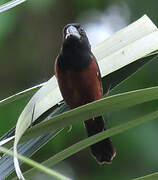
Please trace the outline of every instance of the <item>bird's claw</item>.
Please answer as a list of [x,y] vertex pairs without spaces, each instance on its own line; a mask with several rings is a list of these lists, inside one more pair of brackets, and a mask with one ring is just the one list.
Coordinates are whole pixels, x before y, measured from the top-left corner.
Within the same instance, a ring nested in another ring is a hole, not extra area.
[[59,106],[59,107],[64,104],[64,100],[61,101],[56,104]]

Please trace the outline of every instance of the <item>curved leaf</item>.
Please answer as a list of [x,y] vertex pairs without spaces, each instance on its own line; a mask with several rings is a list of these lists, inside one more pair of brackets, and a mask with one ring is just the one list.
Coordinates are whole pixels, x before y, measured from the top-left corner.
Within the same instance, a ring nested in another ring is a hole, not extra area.
[[[18,158],[23,161],[29,165],[33,167],[35,167],[42,172],[46,173],[53,177],[54,178],[58,179],[59,180],[70,180],[70,178],[68,178],[62,175],[55,171],[48,168],[44,166],[39,163],[36,162],[21,155],[17,154],[17,158]],[[0,151],[9,155],[14,156],[15,156],[13,152],[3,147],[0,147]]]
[[[147,115],[141,117],[134,120],[132,120],[122,124],[122,125],[117,126],[102,132],[95,135],[87,138],[71,146],[55,155],[42,163],[42,165],[50,167],[51,166],[53,166],[61,161],[74,154],[87,147],[108,137],[113,136],[120,133],[125,131],[129,129],[144,123],[151,120],[158,118],[158,110]],[[33,173],[36,169],[34,168],[24,173],[26,177]],[[17,179],[16,177],[14,180]],[[157,175],[156,177],[158,177]]]
[[132,106],[146,102],[147,102],[158,99],[158,86],[155,87],[142,89],[116,95],[110,96],[94,102],[85,105],[61,114],[51,118],[48,120],[40,123],[30,129],[28,129],[22,138],[24,140],[32,138],[50,132],[55,129],[60,128],[62,128],[71,124],[78,121],[84,121],[89,119],[103,114],[104,113],[112,112],[113,111],[120,110],[124,108],[128,108]]
[[[29,157],[33,154],[40,148],[51,138],[51,139],[55,137],[60,131],[58,130],[56,130],[52,132],[43,136],[38,137],[30,140],[23,143],[18,144],[18,151],[20,154],[26,156],[24,157]],[[1,180],[4,179],[14,170],[13,157],[8,155],[3,155],[0,160],[0,178]],[[23,161],[20,161],[20,165],[22,162]]]

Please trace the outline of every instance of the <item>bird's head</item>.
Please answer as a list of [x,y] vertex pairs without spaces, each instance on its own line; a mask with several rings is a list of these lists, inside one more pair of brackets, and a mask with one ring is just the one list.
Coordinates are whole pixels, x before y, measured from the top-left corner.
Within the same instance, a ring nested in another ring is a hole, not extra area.
[[76,23],[72,23],[74,24],[69,24],[64,27],[63,30],[63,45],[65,45],[69,47],[70,46],[80,47],[85,48],[90,50],[91,46],[90,48],[89,40],[88,39],[85,31],[81,25]]

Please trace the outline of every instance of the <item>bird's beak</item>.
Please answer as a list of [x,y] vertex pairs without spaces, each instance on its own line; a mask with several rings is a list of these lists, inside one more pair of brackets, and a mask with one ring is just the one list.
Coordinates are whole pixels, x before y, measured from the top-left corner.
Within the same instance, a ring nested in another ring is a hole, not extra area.
[[81,36],[78,31],[77,28],[71,25],[71,26],[68,27],[66,31],[66,35],[65,38],[66,40],[69,36],[76,37],[78,39],[82,38],[81,37]]

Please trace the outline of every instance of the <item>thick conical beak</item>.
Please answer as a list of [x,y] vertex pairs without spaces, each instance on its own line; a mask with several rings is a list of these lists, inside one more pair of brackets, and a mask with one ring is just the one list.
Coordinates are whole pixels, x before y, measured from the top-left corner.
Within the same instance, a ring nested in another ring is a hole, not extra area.
[[77,38],[78,39],[82,38],[81,37],[81,36],[78,31],[77,28],[71,25],[72,26],[69,26],[66,30],[66,34],[65,39],[66,39],[70,36],[72,36],[73,38],[73,36]]

